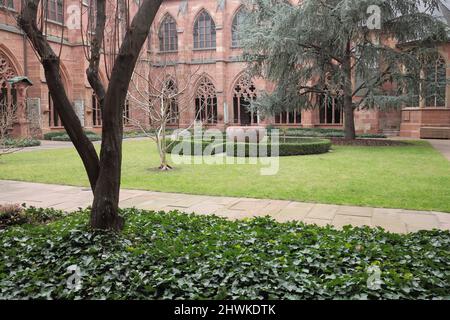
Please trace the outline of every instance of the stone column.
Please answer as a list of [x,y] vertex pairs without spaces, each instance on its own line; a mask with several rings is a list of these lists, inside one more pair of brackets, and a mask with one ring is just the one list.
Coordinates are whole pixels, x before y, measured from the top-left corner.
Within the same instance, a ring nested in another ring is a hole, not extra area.
[[30,85],[26,82],[19,82],[12,85],[12,87],[16,90],[17,100],[17,120],[13,126],[12,135],[15,137],[30,137],[30,121],[28,120],[26,106],[26,93],[27,89]]

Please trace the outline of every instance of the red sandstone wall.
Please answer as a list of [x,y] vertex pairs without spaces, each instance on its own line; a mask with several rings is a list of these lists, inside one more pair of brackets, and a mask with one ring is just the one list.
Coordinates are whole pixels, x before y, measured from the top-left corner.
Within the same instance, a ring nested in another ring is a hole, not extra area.
[[[187,14],[180,13],[180,0],[167,0],[163,4],[151,29],[151,51],[144,50],[143,57],[150,57],[155,60],[168,59],[179,62],[184,73],[192,73],[198,69],[197,73],[207,75],[216,87],[218,101],[219,127],[225,127],[225,113],[228,115],[228,122],[233,122],[233,87],[245,68],[245,63],[237,61],[242,51],[231,46],[231,23],[242,1],[234,0],[227,0],[225,10],[218,10],[217,1],[189,0]],[[42,128],[44,132],[50,130],[48,123],[48,94],[42,67],[28,43],[24,51],[23,38],[19,33],[10,30],[16,23],[4,10],[0,10],[0,53],[6,55],[16,67],[18,74],[27,75],[35,84],[28,90],[28,98],[40,98],[41,104]],[[83,100],[85,107],[85,127],[92,128],[92,111],[91,101],[92,91],[85,75],[87,65],[81,45],[81,35],[79,31],[65,28],[64,35],[67,44],[63,46],[61,57],[62,73],[70,101]],[[358,132],[376,133],[385,130],[398,130],[403,118],[402,135],[416,135],[422,124],[450,126],[450,119],[436,113],[431,116],[441,120],[435,121],[416,114],[409,115],[410,120],[405,120],[407,116],[397,111],[386,112],[370,111],[357,111],[355,115],[356,126]],[[193,27],[196,16],[202,9],[206,9],[214,19],[217,29],[217,50],[193,50]],[[171,14],[177,22],[178,38],[178,52],[174,54],[159,54],[158,35],[159,25],[166,14]],[[342,127],[339,125],[320,125],[317,110],[307,110],[302,112],[302,126],[307,127]],[[188,125],[194,116],[193,98],[195,94],[196,86],[192,85],[187,95],[193,99],[185,101],[192,107],[181,118],[181,125]],[[145,123],[149,119],[131,104],[131,115]],[[255,85],[258,90],[270,90],[272,85],[260,79],[255,79]],[[48,32],[56,36],[61,36],[61,25],[50,23]],[[450,45],[441,48],[441,52],[447,61],[450,57]],[[66,0],[66,6],[78,4],[80,0]],[[102,62],[102,76],[106,85],[107,79]],[[274,119],[268,118],[263,121],[264,124],[272,124]],[[53,43],[54,50],[59,51],[58,43]],[[450,85],[447,89],[447,100],[450,95]],[[27,66],[25,67],[25,51],[27,51]],[[87,25],[86,16],[82,25]],[[17,7],[21,1],[15,0]],[[226,107],[228,112],[223,112]]]

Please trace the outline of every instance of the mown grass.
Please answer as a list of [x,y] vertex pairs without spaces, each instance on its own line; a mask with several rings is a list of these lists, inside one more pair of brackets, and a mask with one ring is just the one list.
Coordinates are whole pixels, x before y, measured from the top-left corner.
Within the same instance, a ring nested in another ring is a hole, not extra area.
[[[310,156],[286,157],[280,158],[280,168],[278,174],[271,176],[262,176],[260,170],[268,165],[235,164],[231,165],[193,165],[187,164],[175,165],[175,170],[168,172],[159,172],[155,169],[158,165],[158,155],[152,141],[125,141],[124,148],[122,187],[127,188],[180,193],[278,199],[325,203],[450,212],[450,163],[426,142],[413,142],[410,146],[392,147],[333,147],[332,153]],[[81,162],[74,149],[53,150],[13,154],[0,158],[0,179],[6,179],[81,186],[88,186],[88,182]]]

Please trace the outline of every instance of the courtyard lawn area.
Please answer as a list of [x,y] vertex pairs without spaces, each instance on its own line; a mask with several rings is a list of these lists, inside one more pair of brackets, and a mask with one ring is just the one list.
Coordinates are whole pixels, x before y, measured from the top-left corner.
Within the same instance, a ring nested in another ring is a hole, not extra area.
[[[260,176],[260,168],[268,166],[243,164],[239,165],[175,165],[175,170],[168,172],[158,172],[155,168],[159,165],[156,147],[152,141],[124,141],[123,175],[122,182],[123,188],[194,194],[265,198],[324,203],[450,212],[450,163],[426,142],[412,142],[409,146],[391,147],[334,147],[331,153],[320,155],[281,158],[279,174],[272,176]],[[81,162],[74,149],[53,150],[17,153],[0,158],[0,179],[83,186],[89,185]]]

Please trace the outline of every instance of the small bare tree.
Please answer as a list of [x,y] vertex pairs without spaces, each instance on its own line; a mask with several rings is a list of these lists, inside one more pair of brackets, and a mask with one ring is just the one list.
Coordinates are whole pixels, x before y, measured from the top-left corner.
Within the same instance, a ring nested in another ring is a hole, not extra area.
[[[124,116],[126,121],[138,128],[143,132],[145,136],[154,140],[157,146],[160,159],[159,171],[168,171],[172,169],[167,160],[167,150],[169,150],[172,144],[177,142],[167,138],[167,128],[171,126],[179,126],[180,120],[180,115],[187,113],[192,109],[194,98],[190,93],[189,88],[193,86],[194,81],[198,78],[198,72],[200,68],[193,70],[182,70],[183,66],[174,62],[166,60],[160,63],[156,63],[146,58],[140,59],[141,68],[136,68],[133,76],[128,94],[128,98],[135,109],[140,111],[146,117],[143,119],[133,118]],[[183,124],[184,130],[189,130],[195,123],[197,118],[197,113],[191,121]],[[151,71],[152,77],[148,77]]]
[[17,121],[17,114],[16,109],[17,109],[15,104],[7,104],[4,100],[0,100],[0,157],[4,155],[9,154],[15,152],[19,150],[14,144],[8,144],[10,130],[13,126],[14,122]]

